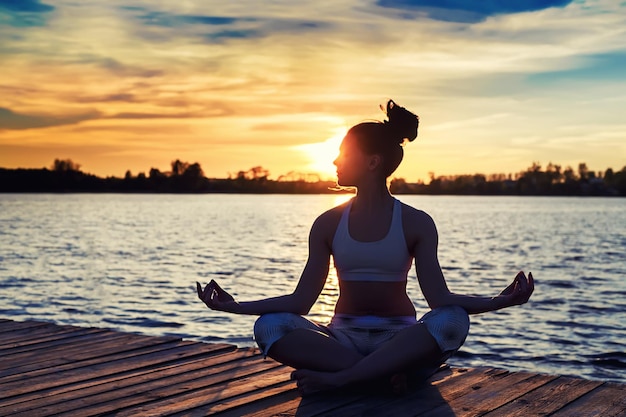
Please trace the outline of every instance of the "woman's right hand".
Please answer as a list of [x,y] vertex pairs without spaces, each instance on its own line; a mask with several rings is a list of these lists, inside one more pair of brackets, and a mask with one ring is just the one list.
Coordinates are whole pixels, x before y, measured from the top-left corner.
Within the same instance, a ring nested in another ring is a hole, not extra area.
[[216,281],[212,280],[203,289],[199,282],[196,283],[198,296],[210,309],[224,312],[237,313],[239,305],[230,294],[221,288]]

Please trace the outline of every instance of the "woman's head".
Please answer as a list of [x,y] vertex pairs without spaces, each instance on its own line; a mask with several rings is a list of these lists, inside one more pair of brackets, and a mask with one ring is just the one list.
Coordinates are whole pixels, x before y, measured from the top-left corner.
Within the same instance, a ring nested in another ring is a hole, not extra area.
[[403,146],[406,140],[413,141],[418,135],[419,117],[390,100],[386,106],[388,120],[381,122],[363,122],[352,127],[346,135],[342,147],[353,146],[366,156],[379,156],[379,171],[386,179],[396,170],[403,158]]

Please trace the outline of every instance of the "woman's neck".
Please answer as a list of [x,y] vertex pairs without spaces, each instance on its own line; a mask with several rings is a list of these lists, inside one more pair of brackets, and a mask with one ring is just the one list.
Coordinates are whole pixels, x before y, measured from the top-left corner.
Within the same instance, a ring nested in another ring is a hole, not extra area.
[[368,183],[368,184],[357,187],[357,193],[354,199],[353,206],[358,208],[356,209],[373,210],[378,210],[387,208],[392,205],[394,199],[386,185],[386,183]]

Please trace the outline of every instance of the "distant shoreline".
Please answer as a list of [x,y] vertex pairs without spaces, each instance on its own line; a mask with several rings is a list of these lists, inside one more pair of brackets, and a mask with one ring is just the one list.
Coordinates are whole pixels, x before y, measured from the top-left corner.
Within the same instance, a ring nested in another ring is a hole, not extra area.
[[[86,193],[181,194],[327,194],[349,193],[353,191],[338,189],[334,181],[309,181],[294,178],[271,180],[266,175],[249,175],[249,171],[240,173],[234,178],[206,178],[198,164],[185,164],[185,169],[166,173],[152,169],[149,176],[142,174],[133,177],[129,171],[124,178],[111,177],[103,178],[82,172],[70,162],[51,169],[12,169],[0,168],[0,193]],[[562,174],[554,170],[540,171],[534,163],[530,169],[515,176],[495,175],[486,176],[481,174],[432,177],[429,185],[422,182],[411,183],[401,178],[393,179],[390,184],[391,193],[398,195],[444,195],[527,196],[585,196],[626,197],[626,167],[616,173],[609,169],[602,175],[581,171],[578,176],[567,170]]]

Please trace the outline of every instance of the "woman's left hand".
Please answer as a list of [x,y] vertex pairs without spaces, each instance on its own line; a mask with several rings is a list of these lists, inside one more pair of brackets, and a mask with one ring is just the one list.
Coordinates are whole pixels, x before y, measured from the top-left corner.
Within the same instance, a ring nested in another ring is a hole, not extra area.
[[528,301],[534,290],[534,280],[532,275],[529,271],[528,278],[522,270],[516,276],[511,284],[500,293],[499,298],[503,299],[507,306],[520,305],[525,303]]

